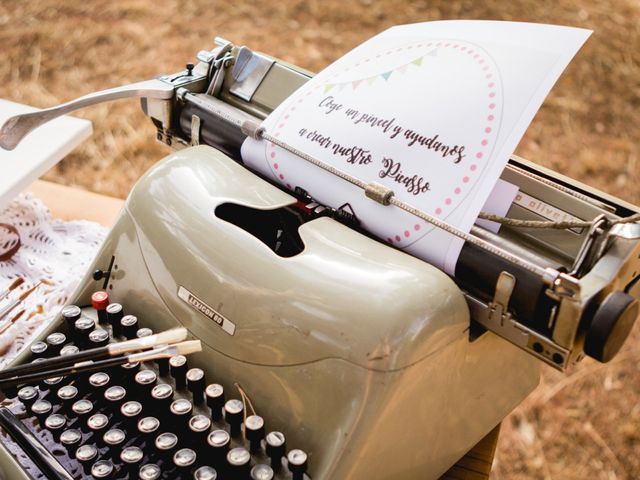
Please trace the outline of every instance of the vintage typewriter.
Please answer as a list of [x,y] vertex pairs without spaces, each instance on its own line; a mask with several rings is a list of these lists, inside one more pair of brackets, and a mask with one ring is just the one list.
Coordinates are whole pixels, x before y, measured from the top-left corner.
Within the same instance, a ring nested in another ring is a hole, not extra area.
[[[311,77],[311,73],[219,38],[214,49],[198,53],[198,62],[173,75],[90,95],[61,106],[14,119],[0,131],[0,144],[9,149],[33,128],[50,118],[97,102],[135,96],[142,97],[142,108],[157,128],[157,139],[177,150],[152,168],[134,187],[119,218],[73,298],[72,305],[15,362],[30,362],[47,352],[84,347],[94,341],[107,342],[104,330],[129,337],[181,325],[202,342],[204,351],[188,359],[190,370],[180,360],[171,365],[131,365],[95,378],[51,380],[7,395],[18,397],[9,409],[3,409],[0,466],[5,478],[110,478],[217,478],[252,479],[398,479],[437,478],[498,423],[537,386],[539,360],[563,371],[586,355],[606,363],[618,352],[638,315],[640,291],[640,229],[636,207],[514,156],[502,176],[521,190],[506,217],[517,220],[584,221],[585,226],[559,229],[504,225],[497,235],[475,226],[471,235],[483,242],[465,243],[453,278],[367,234],[350,212],[321,206],[303,190],[284,191],[243,166],[239,151],[244,138],[283,100]],[[106,387],[119,386],[115,400],[105,395]],[[496,255],[482,243],[510,253],[507,257]],[[77,406],[84,400],[91,402],[90,413]],[[122,406],[129,401],[139,402],[128,410]],[[167,433],[164,452],[159,435]],[[136,451],[130,463],[124,452]],[[104,429],[119,430],[107,438]]]

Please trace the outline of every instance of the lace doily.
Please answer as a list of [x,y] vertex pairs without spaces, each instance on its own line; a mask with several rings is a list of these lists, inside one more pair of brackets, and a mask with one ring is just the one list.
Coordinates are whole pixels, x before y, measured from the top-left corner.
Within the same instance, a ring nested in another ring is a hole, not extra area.
[[0,214],[0,293],[20,277],[25,281],[10,293],[8,297],[0,301],[0,310],[37,285],[27,297],[0,320],[0,368],[18,353],[21,348],[42,328],[55,318],[81,279],[106,235],[106,229],[97,223],[86,221],[64,221],[52,219],[50,212],[43,202],[29,194],[20,194]]

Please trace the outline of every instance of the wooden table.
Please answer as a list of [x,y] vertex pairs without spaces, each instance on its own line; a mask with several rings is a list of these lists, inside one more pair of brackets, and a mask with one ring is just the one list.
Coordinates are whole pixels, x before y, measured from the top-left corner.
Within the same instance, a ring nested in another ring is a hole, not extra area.
[[[82,219],[94,221],[108,227],[113,225],[123,204],[123,200],[98,194],[75,188],[44,181],[35,181],[27,190],[43,201],[49,208],[53,217],[67,220]],[[500,428],[499,424],[446,473],[439,480],[485,480],[489,478],[497,443]]]

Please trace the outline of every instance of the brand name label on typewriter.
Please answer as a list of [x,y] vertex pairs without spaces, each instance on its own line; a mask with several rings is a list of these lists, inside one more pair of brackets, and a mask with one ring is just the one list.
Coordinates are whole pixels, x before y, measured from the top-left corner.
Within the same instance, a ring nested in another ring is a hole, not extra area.
[[196,310],[215,322],[226,332],[234,336],[236,325],[196,296],[184,287],[179,285],[178,292],[179,298]]

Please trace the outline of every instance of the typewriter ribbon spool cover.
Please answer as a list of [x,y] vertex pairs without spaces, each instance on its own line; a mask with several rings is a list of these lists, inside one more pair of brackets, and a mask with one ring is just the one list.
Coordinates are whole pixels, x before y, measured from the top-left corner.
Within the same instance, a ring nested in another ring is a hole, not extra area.
[[[282,103],[261,125],[272,135],[294,147],[368,183],[375,182],[392,189],[396,197],[433,216],[468,232],[495,185],[509,158],[545,97],[570,60],[590,35],[590,31],[574,28],[504,22],[446,21],[394,27],[372,38],[326,68]],[[390,244],[413,254],[452,274],[463,242],[404,211],[385,207],[367,199],[358,188],[306,162],[272,143],[247,139],[243,147],[243,157],[246,163],[287,188],[302,187],[319,202],[336,208],[348,203],[365,228]]]

